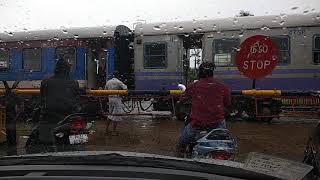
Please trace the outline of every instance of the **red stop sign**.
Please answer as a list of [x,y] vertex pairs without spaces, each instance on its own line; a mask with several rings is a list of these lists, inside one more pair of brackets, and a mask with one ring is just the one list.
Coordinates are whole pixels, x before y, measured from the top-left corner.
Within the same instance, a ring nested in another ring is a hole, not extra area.
[[240,50],[236,53],[236,63],[240,73],[247,77],[254,79],[258,79],[264,77],[269,74],[271,74],[273,69],[276,67],[278,59],[278,49],[276,45],[272,41],[270,38],[262,35],[256,35],[246,39],[240,46]]

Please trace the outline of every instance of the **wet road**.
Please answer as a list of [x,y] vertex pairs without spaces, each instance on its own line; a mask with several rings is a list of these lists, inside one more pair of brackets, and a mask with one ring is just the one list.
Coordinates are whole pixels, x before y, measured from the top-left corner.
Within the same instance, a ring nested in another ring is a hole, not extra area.
[[[89,142],[87,146],[87,150],[111,150],[128,151],[150,153],[174,156],[176,142],[183,127],[183,123],[169,118],[156,119],[149,117],[136,116],[127,118],[118,125],[119,136],[112,136],[105,133],[105,120],[96,120],[94,128],[97,132],[89,138]],[[255,151],[295,160],[301,161],[308,136],[312,130],[317,119],[306,121],[293,121],[295,120],[281,117],[280,121],[275,121],[271,124],[259,122],[227,122],[228,128],[237,139],[238,145],[237,161],[243,161],[249,152]],[[26,140],[23,136],[28,135],[30,130],[23,128],[18,128],[19,155],[24,153],[23,147]],[[0,147],[0,155],[5,155],[5,149]]]
[[[105,126],[103,121],[96,122],[97,132],[91,139],[90,145],[88,147],[89,150],[113,150],[130,151],[152,153],[174,156],[176,142],[183,127],[183,123],[175,120],[169,119],[152,120],[149,118],[132,118],[122,122],[119,126],[119,136],[105,135]],[[276,122],[272,124],[257,122],[229,122],[227,125],[231,132],[236,137],[238,144],[238,149],[237,160],[240,161],[244,160],[249,152],[255,151],[300,161],[302,159],[305,146],[308,136],[314,127],[314,123],[282,123]]]

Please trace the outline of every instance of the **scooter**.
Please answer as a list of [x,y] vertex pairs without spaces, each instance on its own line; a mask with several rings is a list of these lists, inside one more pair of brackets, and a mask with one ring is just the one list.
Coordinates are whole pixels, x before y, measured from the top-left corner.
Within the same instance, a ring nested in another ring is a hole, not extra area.
[[191,143],[187,146],[186,155],[187,158],[204,158],[208,159],[229,160],[234,160],[235,158],[236,151],[237,147],[237,144],[235,139],[227,129],[223,129],[219,128],[220,129],[213,129],[210,131],[203,131],[199,132],[192,143]]

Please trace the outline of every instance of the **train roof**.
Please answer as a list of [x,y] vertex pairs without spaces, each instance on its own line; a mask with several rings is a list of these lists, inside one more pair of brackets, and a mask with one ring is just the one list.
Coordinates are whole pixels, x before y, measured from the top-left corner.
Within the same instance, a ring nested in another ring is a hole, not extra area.
[[306,26],[320,26],[320,11],[319,13],[299,14],[295,14],[287,15],[283,14],[279,15],[259,16],[234,17],[230,18],[224,18],[209,20],[201,20],[173,22],[165,23],[167,22],[161,22],[148,24],[144,24],[140,23],[135,28],[135,35],[148,35],[171,34],[198,33],[210,32],[217,31],[224,31],[246,29],[261,29],[289,27]]
[[113,37],[115,31],[117,26],[103,26],[99,27],[92,27],[70,28],[50,29],[31,31],[10,32],[6,32],[0,33],[0,42],[4,42],[25,41],[39,40],[58,39],[62,39],[75,38],[75,37],[79,39],[87,38],[108,37]]

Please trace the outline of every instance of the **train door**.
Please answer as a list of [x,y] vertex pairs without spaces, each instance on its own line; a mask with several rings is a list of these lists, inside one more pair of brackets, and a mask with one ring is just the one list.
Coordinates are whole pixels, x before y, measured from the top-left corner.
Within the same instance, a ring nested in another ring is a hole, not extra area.
[[202,61],[202,40],[203,34],[185,34],[179,36],[183,41],[183,54],[182,58],[183,70],[183,79],[185,84],[188,84],[197,78],[197,69]]
[[116,70],[122,75],[121,80],[127,85],[129,89],[134,89],[134,61],[133,40],[133,35],[131,31],[128,27],[121,25],[120,25],[116,27],[116,29],[114,35],[115,58],[114,70]]
[[108,39],[98,39],[90,40],[87,56],[87,87],[90,89],[94,89],[103,88],[105,84],[108,71],[107,68],[108,68],[107,61],[111,60],[108,55],[109,54],[111,53],[107,50],[112,51],[111,42],[112,41],[109,37]]

